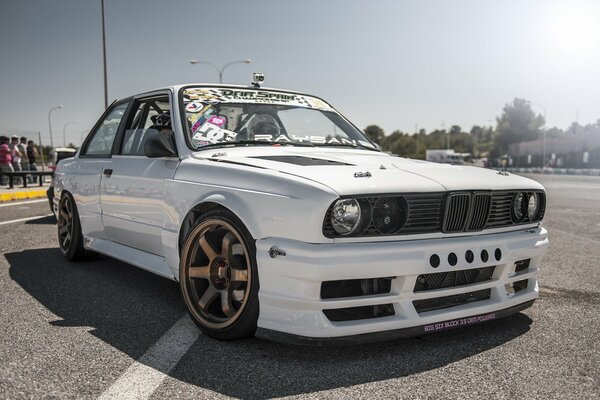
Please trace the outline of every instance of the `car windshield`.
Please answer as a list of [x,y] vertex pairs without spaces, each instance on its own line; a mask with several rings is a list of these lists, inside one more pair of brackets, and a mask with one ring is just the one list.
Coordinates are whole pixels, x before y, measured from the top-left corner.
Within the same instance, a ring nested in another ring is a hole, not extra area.
[[192,147],[197,150],[207,146],[232,145],[264,145],[270,143],[284,145],[311,146],[346,146],[376,150],[375,146],[357,129],[321,99],[305,95],[256,89],[229,89],[223,88],[189,87],[180,92],[185,110],[187,134]]

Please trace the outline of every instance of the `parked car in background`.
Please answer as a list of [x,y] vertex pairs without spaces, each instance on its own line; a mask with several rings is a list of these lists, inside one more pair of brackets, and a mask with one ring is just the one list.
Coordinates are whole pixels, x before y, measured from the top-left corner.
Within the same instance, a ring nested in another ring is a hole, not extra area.
[[[72,157],[76,154],[77,150],[73,148],[68,148],[61,147],[57,148],[53,148],[49,153],[50,157],[48,169],[55,172],[57,165],[61,160]],[[49,187],[46,192],[49,203],[50,208],[53,213],[55,213],[53,204],[54,192],[54,176],[52,176],[51,181]],[[42,177],[39,178],[42,179]]]
[[58,239],[62,253],[69,260],[86,259],[99,252],[179,282],[181,293],[191,318],[207,335],[224,340],[255,336],[290,343],[361,342],[424,334],[498,319],[529,307],[538,296],[537,273],[548,245],[547,232],[540,226],[545,210],[545,188],[531,180],[504,172],[399,158],[379,151],[365,135],[322,98],[297,92],[260,88],[258,80],[251,86],[196,84],[172,86],[118,100],[103,114],[75,156],[59,162],[55,175],[54,205],[58,215]]

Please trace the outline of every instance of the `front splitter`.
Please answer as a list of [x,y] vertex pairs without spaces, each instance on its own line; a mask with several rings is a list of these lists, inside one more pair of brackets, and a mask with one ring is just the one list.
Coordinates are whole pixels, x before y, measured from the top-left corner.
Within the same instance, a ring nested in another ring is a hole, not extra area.
[[350,345],[379,342],[403,338],[418,336],[482,323],[510,316],[530,307],[536,300],[531,300],[520,304],[497,311],[429,324],[406,328],[354,335],[335,337],[310,337],[292,334],[258,327],[256,333],[256,337],[263,339],[289,344],[313,346],[338,345]]

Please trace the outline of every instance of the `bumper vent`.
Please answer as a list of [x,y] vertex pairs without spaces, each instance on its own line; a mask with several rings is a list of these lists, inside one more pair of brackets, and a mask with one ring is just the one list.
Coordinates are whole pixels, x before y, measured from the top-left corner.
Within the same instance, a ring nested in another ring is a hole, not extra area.
[[456,287],[476,283],[484,282],[491,279],[495,268],[494,266],[464,270],[426,274],[418,275],[414,288],[414,292],[419,292],[438,289]]
[[470,303],[489,299],[491,296],[491,288],[468,293],[449,296],[427,299],[413,301],[413,305],[418,313],[453,307]]
[[384,305],[367,306],[363,306],[335,309],[328,309],[322,311],[328,319],[333,322],[338,322],[378,318],[395,315],[394,309],[392,304],[382,304]]

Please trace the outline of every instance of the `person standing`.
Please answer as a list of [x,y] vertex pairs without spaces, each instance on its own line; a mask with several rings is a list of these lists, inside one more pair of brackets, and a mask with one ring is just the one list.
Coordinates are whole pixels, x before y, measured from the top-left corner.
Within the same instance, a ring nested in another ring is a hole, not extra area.
[[[29,140],[27,143],[27,147],[26,150],[29,166],[29,171],[37,171],[37,168],[36,159],[38,155],[38,152],[34,144],[33,140]],[[32,175],[32,180],[33,184],[38,182],[38,176],[34,175]],[[39,177],[40,180],[42,178],[40,177]]]
[[[0,136],[0,173],[9,172],[14,172],[12,164],[12,152],[8,144],[9,142],[9,138],[5,136]],[[0,184],[3,185],[7,184],[8,180],[8,176],[2,175],[0,177]]]
[[[20,166],[22,171],[29,171],[29,165],[26,148],[27,144],[27,138],[23,136],[20,140],[19,144],[17,145],[18,149],[21,154],[21,159]],[[26,179],[29,184],[31,181],[31,177],[32,176],[28,175],[22,179]]]
[[[11,139],[11,143],[9,145],[10,150],[11,148],[12,165],[14,172],[21,172],[21,154],[18,148],[19,140],[18,136],[14,135]],[[14,180],[14,184],[21,184],[21,178],[15,176]]]

